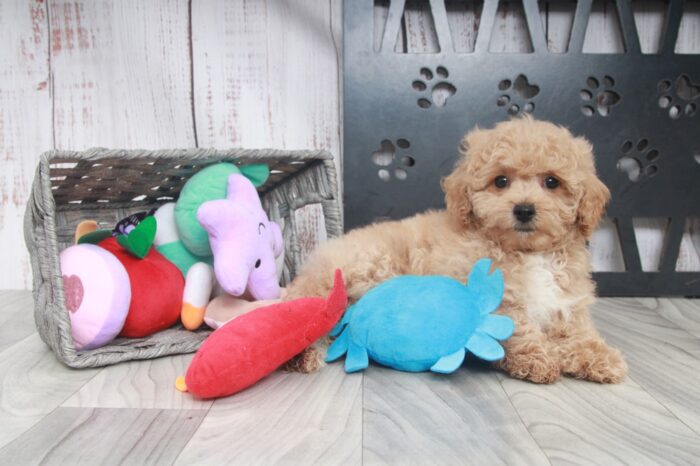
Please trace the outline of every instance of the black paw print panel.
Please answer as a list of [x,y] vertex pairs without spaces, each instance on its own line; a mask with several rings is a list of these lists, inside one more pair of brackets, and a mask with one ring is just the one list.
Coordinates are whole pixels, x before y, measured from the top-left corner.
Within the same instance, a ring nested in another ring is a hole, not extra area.
[[[549,51],[538,1],[454,1],[434,0],[410,3],[429,12],[433,22],[436,48],[428,53],[405,53],[400,42],[407,40],[404,19],[406,0],[349,0],[344,3],[344,163],[345,227],[349,229],[383,219],[399,219],[427,209],[445,207],[439,180],[453,169],[461,136],[475,125],[488,126],[526,112],[537,118],[557,122],[590,139],[594,146],[599,174],[614,194],[607,214],[616,224],[626,271],[595,274],[601,296],[700,295],[700,272],[676,272],[676,267],[682,235],[689,220],[700,218],[700,55],[677,53],[675,47],[684,7],[690,2],[668,1],[658,53],[642,53],[631,0],[608,1],[618,17],[625,53],[586,53],[582,51],[593,0],[570,1],[573,20],[563,53]],[[528,53],[498,53],[488,48],[496,19],[504,3],[521,4],[532,46]],[[666,218],[668,223],[658,272],[643,271],[633,228],[633,218]],[[478,20],[466,24],[448,17],[447,10],[454,7],[478,10]],[[385,4],[387,15],[377,15],[375,4]]]

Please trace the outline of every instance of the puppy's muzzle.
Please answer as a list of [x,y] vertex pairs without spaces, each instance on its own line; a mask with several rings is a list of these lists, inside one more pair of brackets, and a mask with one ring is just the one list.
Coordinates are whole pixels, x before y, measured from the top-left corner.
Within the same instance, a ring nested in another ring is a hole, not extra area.
[[535,217],[536,210],[533,204],[516,204],[513,209],[513,214],[518,221],[523,224],[528,223]]

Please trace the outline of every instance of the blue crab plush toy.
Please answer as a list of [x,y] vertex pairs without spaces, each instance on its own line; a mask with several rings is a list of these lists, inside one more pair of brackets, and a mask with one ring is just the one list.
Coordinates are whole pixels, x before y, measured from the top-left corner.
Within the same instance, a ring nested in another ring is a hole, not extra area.
[[467,351],[486,361],[497,361],[506,354],[498,341],[509,338],[514,330],[514,323],[508,316],[491,314],[500,306],[504,287],[501,270],[496,269],[490,276],[491,259],[481,259],[473,267],[466,286],[451,278],[442,276],[399,276],[376,286],[346,311],[344,317],[331,333],[336,338],[328,351],[326,361],[331,362],[346,354],[345,372],[355,372],[365,369],[369,363],[369,358],[383,365],[405,371],[416,372],[429,370],[440,373],[452,373],[461,366]]

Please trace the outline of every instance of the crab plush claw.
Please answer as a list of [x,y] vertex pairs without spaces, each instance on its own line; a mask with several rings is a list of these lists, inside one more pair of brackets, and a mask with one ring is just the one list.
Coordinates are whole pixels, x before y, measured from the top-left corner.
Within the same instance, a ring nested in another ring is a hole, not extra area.
[[345,367],[346,373],[366,369],[370,359],[395,369],[414,372],[429,370],[440,373],[452,373],[460,367],[468,351],[486,361],[496,361],[504,357],[505,353],[499,341],[509,338],[514,330],[514,323],[509,317],[494,314],[501,304],[504,288],[503,278],[500,269],[489,274],[492,264],[490,259],[481,259],[473,267],[466,286],[454,279],[442,276],[400,276],[387,281],[372,289],[347,311],[342,320],[330,333],[337,338],[329,349],[326,361],[331,362],[346,354]]

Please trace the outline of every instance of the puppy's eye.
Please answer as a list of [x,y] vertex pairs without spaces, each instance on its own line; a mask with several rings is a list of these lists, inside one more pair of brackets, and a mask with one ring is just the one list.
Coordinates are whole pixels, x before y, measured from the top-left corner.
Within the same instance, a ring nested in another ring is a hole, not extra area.
[[560,186],[560,182],[556,177],[552,176],[549,176],[545,178],[544,183],[547,189],[553,190]]
[[498,188],[502,189],[508,186],[508,181],[509,181],[507,177],[503,175],[498,175],[494,180],[494,185]]

